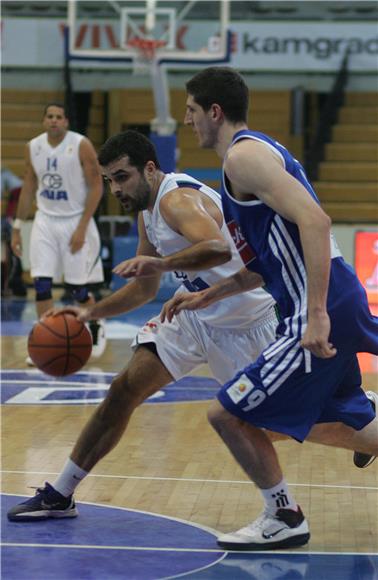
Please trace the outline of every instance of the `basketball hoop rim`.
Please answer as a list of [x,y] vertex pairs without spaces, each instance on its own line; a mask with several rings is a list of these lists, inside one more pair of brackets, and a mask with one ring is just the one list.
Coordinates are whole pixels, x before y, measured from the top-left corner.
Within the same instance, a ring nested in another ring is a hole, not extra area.
[[167,45],[167,41],[156,39],[151,39],[139,37],[136,37],[129,40],[127,44],[128,46],[137,50],[142,55],[145,60],[152,60],[156,53],[157,49],[163,47]]

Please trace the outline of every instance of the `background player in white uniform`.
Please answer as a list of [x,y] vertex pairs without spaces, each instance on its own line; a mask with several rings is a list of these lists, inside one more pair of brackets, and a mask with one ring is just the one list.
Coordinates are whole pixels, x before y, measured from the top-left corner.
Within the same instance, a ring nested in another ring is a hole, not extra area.
[[[74,300],[80,303],[91,303],[95,301],[88,291],[87,284],[102,282],[104,278],[100,252],[100,237],[93,217],[102,195],[103,187],[101,175],[94,148],[90,141],[82,135],[68,130],[68,122],[63,105],[52,103],[45,107],[43,122],[45,132],[30,141],[26,147],[26,169],[12,234],[12,249],[17,256],[22,255],[22,243],[20,228],[22,221],[27,219],[34,199],[36,199],[37,210],[33,224],[30,243],[30,256],[31,272],[36,292],[36,309],[39,318],[53,306],[52,295],[52,287],[53,279],[62,276]],[[105,336],[103,323],[94,320],[89,323],[93,339],[93,356],[100,356],[105,348]]]
[[[77,485],[103,456],[115,446],[122,435],[135,408],[145,399],[173,380],[178,379],[202,363],[208,362],[216,378],[222,381],[232,378],[237,368],[256,358],[263,349],[274,340],[277,322],[273,298],[262,289],[229,299],[198,313],[185,312],[172,323],[161,323],[159,317],[151,319],[138,333],[134,343],[135,351],[127,367],[113,380],[105,400],[99,406],[83,430],[61,474],[51,487],[48,483],[32,499],[11,509],[8,517],[13,520],[33,521],[50,517],[73,517],[77,514],[72,495]],[[240,270],[242,262],[227,230],[222,214],[220,195],[186,174],[164,174],[160,169],[153,145],[146,137],[134,131],[127,131],[108,140],[100,151],[99,160],[112,191],[127,211],[139,211],[139,242],[137,257],[120,264],[114,271],[126,276],[143,269],[147,277],[137,277],[116,292],[92,306],[82,309],[73,307],[64,310],[75,312],[80,319],[86,321],[93,317],[106,317],[129,311],[151,300],[157,294],[161,273],[175,270],[186,291],[208,286]],[[219,243],[219,251],[214,253],[214,239]]]

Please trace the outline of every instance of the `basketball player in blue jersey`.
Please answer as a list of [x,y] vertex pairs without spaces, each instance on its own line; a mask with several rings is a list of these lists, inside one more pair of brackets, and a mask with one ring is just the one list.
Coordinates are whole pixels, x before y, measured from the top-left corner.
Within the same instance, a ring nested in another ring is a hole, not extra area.
[[[36,200],[37,210],[33,223],[30,242],[30,253],[31,275],[33,279],[36,295],[36,310],[39,318],[53,306],[52,291],[53,279],[62,276],[73,299],[82,304],[94,302],[94,298],[88,291],[88,284],[101,283],[104,279],[100,253],[100,237],[93,217],[102,195],[103,185],[94,147],[86,137],[68,129],[68,120],[63,104],[51,103],[44,108],[43,125],[45,132],[31,140],[26,147],[26,171],[17,209],[17,215],[13,225],[11,245],[14,253],[20,257],[22,252],[21,224],[29,216],[33,201]],[[93,340],[92,356],[100,357],[106,345],[104,325],[102,321],[93,320],[89,324]],[[29,356],[26,364],[34,365]]]
[[[162,323],[158,316],[151,319],[139,331],[133,344],[134,353],[127,366],[113,380],[105,399],[98,407],[80,435],[68,460],[56,481],[38,490],[35,497],[11,509],[8,516],[11,521],[34,521],[38,519],[75,517],[77,512],[72,495],[79,483],[98,462],[103,457],[113,449],[123,434],[134,410],[147,398],[169,383],[186,375],[206,361],[215,376],[222,383],[231,379],[239,369],[258,357],[264,348],[274,340],[277,321],[274,299],[261,288],[216,303],[198,312],[184,312],[171,323]],[[182,289],[189,293],[202,288],[206,288],[239,271],[243,264],[223,218],[220,194],[188,175],[172,173],[165,174],[161,171],[154,146],[144,135],[134,131],[127,131],[109,139],[99,152],[99,161],[112,193],[127,211],[138,211],[139,244],[136,257],[121,263],[114,270],[122,276],[135,278],[122,288],[94,305],[82,308],[74,307],[63,309],[76,314],[83,322],[98,317],[108,317],[133,310],[154,298],[159,288],[161,273],[174,270]]]
[[282,319],[278,327],[276,340],[253,362],[224,385],[210,411],[210,421],[241,466],[261,491],[265,501],[265,511],[256,521],[236,532],[220,536],[217,543],[225,549],[272,549],[303,545],[309,538],[308,524],[286,484],[273,446],[264,429],[288,435],[299,441],[307,440],[353,450],[355,464],[360,467],[368,466],[378,453],[378,423],[375,413],[378,397],[373,391],[366,395],[361,386],[361,377],[356,352],[378,353],[378,319],[371,315],[364,290],[351,267],[344,261],[330,232],[331,220],[323,211],[302,167],[282,145],[266,135],[247,129],[249,91],[243,79],[235,70],[225,67],[211,67],[200,72],[187,83],[186,124],[192,126],[201,147],[214,149],[223,160],[222,199],[225,219],[245,265],[244,269],[230,278],[190,296],[178,294],[164,306],[161,318],[170,320],[184,309],[199,309],[240,292],[263,286],[276,299]]

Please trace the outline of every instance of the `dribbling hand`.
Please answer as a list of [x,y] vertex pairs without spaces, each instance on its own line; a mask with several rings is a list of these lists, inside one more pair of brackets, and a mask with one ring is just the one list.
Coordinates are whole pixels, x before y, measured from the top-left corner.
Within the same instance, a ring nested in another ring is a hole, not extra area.
[[65,313],[73,314],[78,320],[82,322],[86,322],[92,319],[94,317],[90,313],[89,308],[84,308],[76,306],[69,306],[61,308],[55,307],[48,310],[42,315],[42,319],[46,317],[55,316]]

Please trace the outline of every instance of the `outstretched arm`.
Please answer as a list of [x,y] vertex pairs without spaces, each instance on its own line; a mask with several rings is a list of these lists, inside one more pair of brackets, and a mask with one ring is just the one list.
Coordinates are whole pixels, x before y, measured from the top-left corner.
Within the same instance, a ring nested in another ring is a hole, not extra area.
[[154,258],[148,258],[141,256],[123,262],[116,266],[113,271],[120,276],[127,278],[132,277],[148,276],[157,272],[176,271],[205,270],[229,261],[232,256],[231,250],[221,231],[223,220],[222,214],[212,201],[204,200],[199,190],[181,188],[166,194],[160,204],[160,210],[167,224],[175,231],[185,238],[191,245],[183,250],[164,257]]
[[[96,303],[87,307],[83,307],[69,306],[64,308],[49,310],[45,316],[55,315],[61,312],[69,312],[75,314],[78,319],[84,322],[94,319],[111,317],[119,314],[128,312],[150,301],[156,296],[160,283],[160,275],[156,274],[147,278],[133,280],[115,292]],[[145,232],[143,220],[140,215],[138,220],[139,242],[137,252],[144,255],[157,256],[155,248],[148,240]]]

